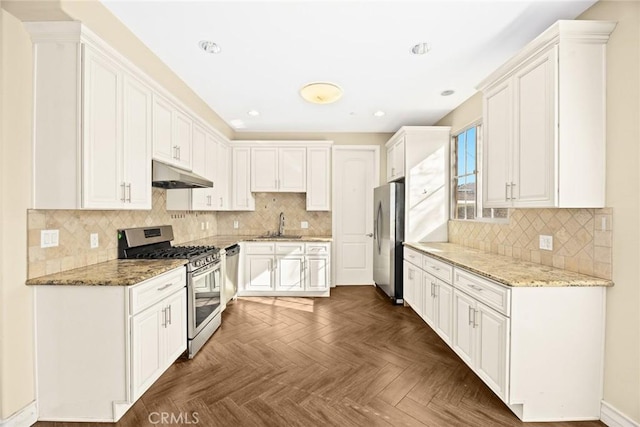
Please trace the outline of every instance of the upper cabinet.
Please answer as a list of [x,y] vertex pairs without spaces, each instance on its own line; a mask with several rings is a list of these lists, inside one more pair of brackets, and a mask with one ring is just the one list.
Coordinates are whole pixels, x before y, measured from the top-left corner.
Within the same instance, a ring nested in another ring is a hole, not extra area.
[[606,43],[615,26],[614,22],[594,21],[558,21],[484,81],[479,87],[483,94],[483,207],[522,207],[535,208],[550,207],[573,208],[601,207],[605,206],[606,100]]
[[34,43],[34,158],[33,181],[34,209],[151,209],[151,113],[152,97],[151,90],[116,56],[78,22],[59,23],[25,23]]
[[306,207],[307,211],[329,211],[331,207],[331,149],[330,144],[317,142],[307,147],[307,178]]
[[285,147],[262,146],[251,148],[251,192],[306,192],[306,147]]
[[[450,186],[449,175],[450,153],[449,149],[450,127],[442,126],[406,126],[399,129],[386,144],[387,152],[392,151],[391,157],[387,157],[388,170],[396,173],[396,179],[405,178],[405,232],[404,241],[422,242],[447,241],[448,236],[447,227],[449,216],[449,194]],[[397,165],[389,168],[390,163]]]
[[231,210],[238,211],[255,211],[255,199],[250,189],[251,177],[251,148],[247,147],[232,147],[232,154],[231,201]]
[[405,158],[405,142],[404,135],[400,134],[397,134],[386,144],[387,148],[387,182],[391,182],[405,177],[405,168],[404,164]]
[[153,104],[153,159],[185,169],[192,170],[192,156],[191,158],[193,124],[192,119],[166,99],[160,95],[155,94]]

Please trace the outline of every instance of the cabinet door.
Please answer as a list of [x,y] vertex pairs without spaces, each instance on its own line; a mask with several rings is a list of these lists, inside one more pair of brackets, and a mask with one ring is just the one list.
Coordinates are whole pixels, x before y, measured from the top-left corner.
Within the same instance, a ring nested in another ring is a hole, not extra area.
[[249,290],[273,291],[273,272],[274,260],[272,256],[263,256],[247,255],[245,259],[245,289]]
[[424,310],[424,298],[425,292],[428,292],[428,289],[425,290],[423,275],[422,270],[416,269],[415,283],[413,299],[414,299],[414,304],[412,307],[417,314],[422,318]]
[[174,110],[173,118],[174,122],[173,128],[174,132],[173,139],[174,146],[176,150],[176,156],[175,161],[176,165],[185,169],[191,170],[192,164],[191,150],[192,140],[192,128],[193,124],[191,118],[184,113],[178,110]]
[[438,280],[436,288],[436,304],[435,313],[436,311],[435,328],[436,332],[440,335],[447,344],[451,345],[452,320],[453,290],[452,286],[446,284]]
[[[212,178],[207,176],[207,135],[205,131],[198,126],[194,126],[192,134],[192,151],[193,155],[192,168],[193,172],[209,179]],[[186,191],[191,191],[191,206],[184,209],[201,210],[210,210],[209,201],[211,193],[209,188],[199,188]],[[176,191],[175,189],[170,192]]]
[[394,156],[395,152],[393,144],[392,146],[388,147],[387,148],[387,182],[392,182],[394,178]]
[[507,357],[509,333],[509,319],[478,302],[476,311],[477,331],[477,348],[474,366],[476,372],[480,377],[499,397],[506,401],[507,397]]
[[287,147],[278,149],[278,191],[285,192],[305,192],[307,188],[306,185],[306,148],[302,147]]
[[163,304],[166,309],[166,320],[165,333],[166,337],[165,341],[164,366],[166,367],[173,363],[186,349],[187,339],[186,333],[187,331],[187,323],[186,310],[187,306],[186,297],[187,288],[183,288],[166,299]]
[[513,104],[512,89],[510,81],[506,81],[493,88],[484,95],[483,103],[484,111],[483,142],[483,200],[485,208],[498,207],[507,207],[511,205],[511,183],[512,145],[513,140],[512,127],[512,116]]
[[251,149],[251,192],[273,192],[278,191],[278,148],[255,147]]
[[513,205],[519,207],[533,207],[554,206],[555,168],[554,162],[555,134],[555,101],[556,96],[555,75],[557,60],[556,49],[551,49],[514,74],[515,118],[515,132],[513,162]]
[[173,142],[173,125],[172,121],[173,111],[173,106],[163,98],[158,95],[154,94],[153,99],[152,141],[153,153],[153,158],[162,161],[169,163],[174,163],[176,154]]
[[436,279],[428,273],[422,273],[423,291],[423,307],[422,316],[426,323],[434,329],[435,329],[435,319],[436,311],[435,313],[436,305],[435,301],[436,299],[435,293],[436,283]]
[[398,179],[405,176],[405,138],[403,137],[396,143],[394,147],[393,160],[393,173],[394,179]]
[[304,260],[304,256],[289,256],[285,257],[276,257],[276,290],[289,291],[299,291],[304,290],[304,274],[303,270]]
[[218,142],[217,159],[216,180],[214,183],[216,189],[216,197],[214,205],[217,210],[228,210],[230,206],[229,189],[231,180],[231,169],[229,166],[231,160],[229,152],[229,147],[224,142]]
[[255,210],[255,201],[250,189],[251,177],[251,172],[250,168],[251,162],[250,148],[232,148],[232,188],[231,195],[232,199],[231,210],[244,210],[248,211]]
[[123,166],[125,187],[126,209],[151,209],[152,205],[151,169],[152,165],[151,158],[152,139],[151,135],[152,113],[152,94],[151,90],[133,77],[124,75],[123,130]]
[[148,388],[161,374],[164,368],[163,363],[164,333],[164,305],[159,303],[134,316],[131,321],[132,358],[131,375],[132,382],[131,386],[134,400],[140,397]]
[[331,162],[331,151],[329,147],[307,147],[307,176],[306,207],[307,211],[329,211],[331,206],[331,188],[330,184]]
[[307,257],[304,264],[306,276],[305,279],[305,288],[309,291],[323,291],[329,288],[330,282],[330,265],[328,257]]
[[469,366],[473,367],[475,344],[475,332],[474,328],[475,320],[475,301],[465,294],[454,289],[453,298],[453,325],[452,348]]
[[84,67],[85,75],[83,95],[83,135],[84,139],[83,162],[83,194],[82,207],[103,209],[110,208],[120,208],[125,201],[125,184],[122,178],[122,122],[121,118],[122,90],[122,72],[112,62],[85,45],[84,50]]
[[404,300],[407,304],[413,308],[415,304],[415,299],[416,278],[420,276],[415,266],[407,261],[403,261],[403,296]]

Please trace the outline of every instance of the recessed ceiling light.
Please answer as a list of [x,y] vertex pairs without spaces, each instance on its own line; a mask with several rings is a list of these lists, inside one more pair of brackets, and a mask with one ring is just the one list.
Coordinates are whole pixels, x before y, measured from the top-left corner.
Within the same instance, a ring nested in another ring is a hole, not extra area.
[[441,96],[449,96],[455,93],[455,91],[453,90],[446,90],[442,92],[441,91]]
[[376,117],[381,117],[385,115],[385,112],[380,110],[377,111],[372,114]]
[[231,126],[237,129],[244,128],[246,127],[243,121],[239,119],[234,119],[230,121]]
[[254,117],[256,117],[260,115],[260,113],[256,110],[251,110],[247,112],[248,115]]
[[300,90],[300,94],[302,98],[311,103],[318,104],[329,104],[335,102],[340,99],[343,93],[342,89],[334,83],[326,82],[314,82],[303,86]]
[[215,54],[221,53],[221,49],[219,45],[211,41],[203,40],[199,42],[199,47],[203,50],[208,53]]
[[430,44],[425,42],[424,42],[414,45],[411,49],[411,53],[415,55],[423,55],[429,52],[431,48]]

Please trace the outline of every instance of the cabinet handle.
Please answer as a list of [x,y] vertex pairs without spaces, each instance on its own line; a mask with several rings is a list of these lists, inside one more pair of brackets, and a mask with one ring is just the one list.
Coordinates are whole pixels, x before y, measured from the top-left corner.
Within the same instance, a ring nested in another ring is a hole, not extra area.
[[172,307],[170,304],[167,308],[168,316],[168,320],[167,324],[170,325],[172,324]]
[[131,203],[131,183],[127,183],[125,187],[128,191],[128,195],[126,199],[126,203],[127,202]]
[[468,313],[469,325],[472,325],[472,327],[475,327],[474,322],[474,318],[473,320],[474,315],[473,313],[475,310],[471,307],[468,308]]
[[219,198],[220,202],[220,207],[224,206],[223,205],[223,198],[221,197]]
[[409,269],[408,272],[409,279],[412,280],[414,279],[414,274],[415,272],[411,269]]
[[484,289],[481,287],[480,287],[472,284],[468,284],[466,285],[477,291],[482,292]]
[[173,148],[173,158],[176,159],[177,159],[177,146],[174,145]]
[[161,291],[171,286],[172,284],[173,283],[169,283],[159,288],[157,288],[157,291]]
[[440,271],[440,268],[436,266],[431,266],[431,268],[437,271]]
[[121,193],[122,195],[121,200],[123,203],[126,202],[126,192],[125,188],[126,184],[124,183],[125,182],[121,183]]
[[179,145],[177,148],[177,159],[180,160],[181,158],[181,148]]

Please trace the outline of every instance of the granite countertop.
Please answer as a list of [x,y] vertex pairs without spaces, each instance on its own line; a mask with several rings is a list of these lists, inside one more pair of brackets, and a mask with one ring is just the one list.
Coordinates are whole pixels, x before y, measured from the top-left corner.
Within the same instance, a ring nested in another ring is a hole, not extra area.
[[154,277],[168,271],[185,265],[187,261],[174,259],[150,260],[126,259],[122,260],[113,260],[52,274],[26,280],[26,285],[56,285],[79,286],[130,286]]
[[451,243],[417,243],[405,242],[404,245],[425,253],[435,258],[462,268],[495,281],[502,284],[514,287],[553,287],[576,286],[613,286],[613,281],[520,260],[509,257],[485,252]]
[[289,241],[312,242],[332,242],[332,236],[303,236],[298,239],[289,239],[275,238],[271,239],[266,237],[251,235],[222,235],[220,236],[213,236],[184,243],[186,245],[210,245],[222,248],[226,248],[240,242],[257,242],[266,241],[270,242],[275,241]]

